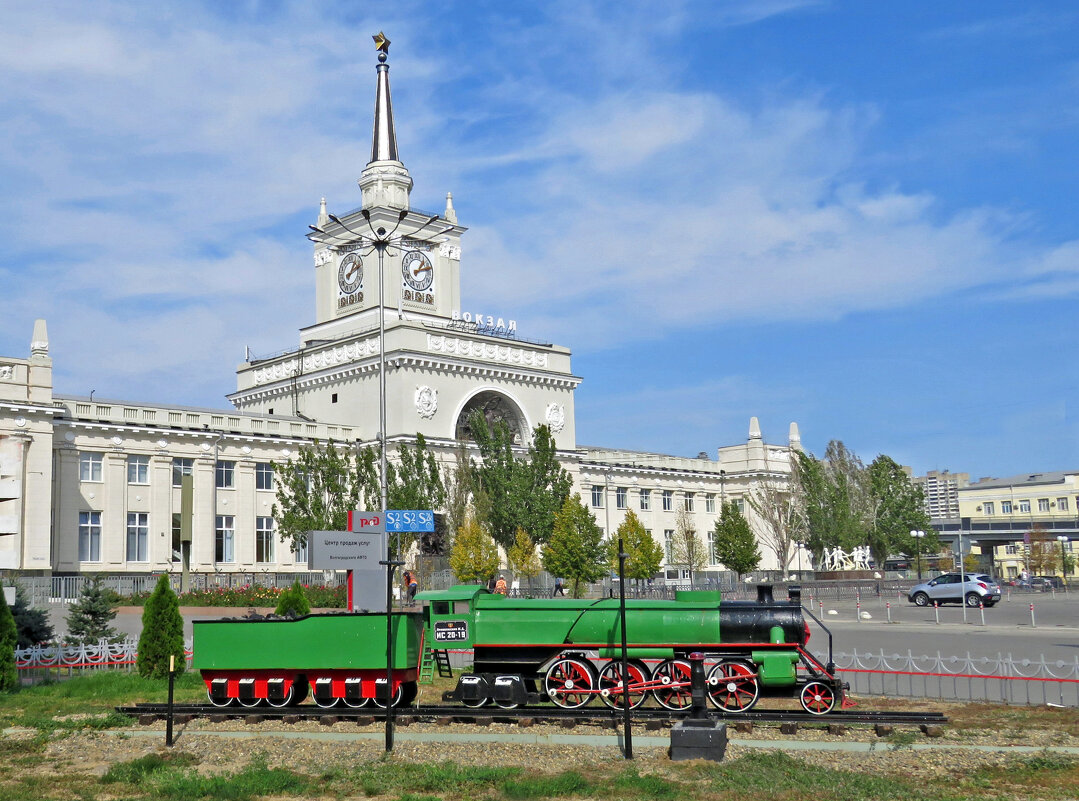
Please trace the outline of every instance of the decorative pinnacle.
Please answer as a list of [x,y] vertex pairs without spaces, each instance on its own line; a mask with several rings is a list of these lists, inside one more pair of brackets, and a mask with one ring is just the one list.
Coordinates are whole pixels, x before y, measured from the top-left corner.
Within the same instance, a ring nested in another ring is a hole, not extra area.
[[385,62],[387,58],[389,47],[391,43],[382,31],[372,37],[375,43],[376,49],[379,53],[378,60],[381,62]]

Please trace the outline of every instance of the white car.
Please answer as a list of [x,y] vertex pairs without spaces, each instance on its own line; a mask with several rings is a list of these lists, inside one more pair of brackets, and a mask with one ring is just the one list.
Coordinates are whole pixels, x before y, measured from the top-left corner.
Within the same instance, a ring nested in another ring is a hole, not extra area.
[[965,574],[966,582],[962,581],[963,576],[958,573],[947,573],[939,576],[928,582],[916,585],[908,593],[908,600],[917,606],[924,607],[934,602],[939,604],[950,603],[965,603],[970,607],[978,607],[981,603],[986,607],[991,607],[1001,600],[1001,588],[998,582],[989,575],[970,573]]

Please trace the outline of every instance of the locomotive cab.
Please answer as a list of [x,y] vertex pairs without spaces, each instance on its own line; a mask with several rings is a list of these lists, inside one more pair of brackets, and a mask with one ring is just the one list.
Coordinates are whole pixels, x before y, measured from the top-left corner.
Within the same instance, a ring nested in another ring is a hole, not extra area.
[[451,649],[468,649],[474,647],[475,625],[475,601],[478,596],[491,594],[486,588],[476,585],[459,585],[446,590],[421,592],[416,597],[417,602],[424,604],[424,633],[425,641],[432,650]]

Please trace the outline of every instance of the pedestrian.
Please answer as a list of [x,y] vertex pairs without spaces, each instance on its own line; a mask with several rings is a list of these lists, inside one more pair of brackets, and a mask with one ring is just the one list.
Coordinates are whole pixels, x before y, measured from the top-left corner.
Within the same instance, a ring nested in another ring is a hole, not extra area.
[[493,592],[495,591],[496,581],[495,577],[493,575],[487,583],[487,587],[488,591]]
[[507,584],[504,577],[499,575],[495,584],[494,592],[498,594],[507,595]]
[[556,595],[564,596],[564,583],[562,577],[556,577],[555,580],[554,589],[552,593],[552,598]]
[[418,590],[418,581],[414,573],[408,572],[406,584],[408,599],[410,604],[414,604],[416,595]]

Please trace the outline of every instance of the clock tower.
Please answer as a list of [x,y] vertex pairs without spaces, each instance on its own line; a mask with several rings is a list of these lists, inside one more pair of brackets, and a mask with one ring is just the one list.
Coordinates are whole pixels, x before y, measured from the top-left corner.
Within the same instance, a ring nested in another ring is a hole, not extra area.
[[460,292],[461,240],[463,233],[449,193],[442,213],[423,212],[410,205],[413,181],[398,152],[389,81],[388,42],[382,34],[375,37],[378,56],[371,156],[358,179],[362,206],[339,215],[328,211],[325,199],[307,237],[313,242],[316,295],[316,322],[300,330],[300,348],[261,359],[251,358],[237,369],[237,391],[228,397],[241,410],[288,417],[289,431],[302,431],[315,421],[328,424],[331,438],[337,424],[359,433],[361,442],[377,443],[383,382],[387,442],[410,441],[420,432],[434,446],[453,454],[457,440],[471,436],[467,421],[479,410],[491,421],[505,420],[521,447],[527,444],[536,425],[547,424],[560,452],[575,453],[573,394],[581,379],[571,374],[569,349],[520,337],[508,315],[463,308]]

